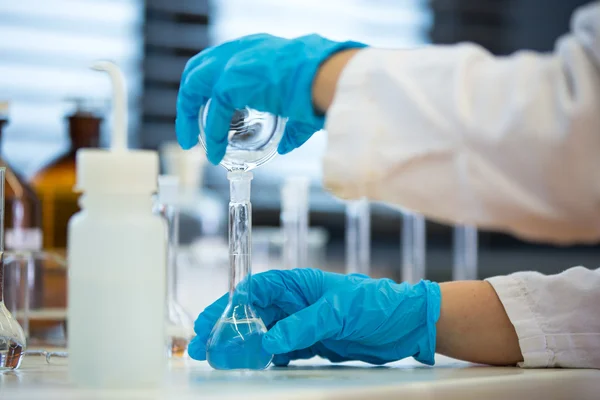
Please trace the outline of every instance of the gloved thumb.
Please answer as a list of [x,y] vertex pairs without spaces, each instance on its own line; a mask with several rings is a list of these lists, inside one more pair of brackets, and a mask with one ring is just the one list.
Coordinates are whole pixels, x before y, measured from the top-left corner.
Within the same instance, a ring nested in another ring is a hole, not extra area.
[[279,321],[267,332],[263,338],[263,348],[268,352],[272,354],[281,354],[303,349],[307,348],[320,341],[326,339],[333,337],[341,331],[343,325],[340,317],[325,297],[321,297],[317,302]]

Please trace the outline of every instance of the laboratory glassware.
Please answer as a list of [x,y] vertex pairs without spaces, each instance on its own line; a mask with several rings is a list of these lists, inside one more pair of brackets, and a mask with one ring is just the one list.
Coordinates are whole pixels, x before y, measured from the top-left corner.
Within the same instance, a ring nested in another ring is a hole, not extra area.
[[[37,252],[29,251],[6,251],[4,261],[4,299],[6,307],[20,323],[25,333],[28,348],[65,347],[67,338],[66,333],[67,299],[66,291],[67,271],[66,261],[61,255],[41,251]],[[38,274],[37,266],[43,266],[41,275]],[[42,279],[35,279],[41,276]],[[36,301],[37,297],[41,301]]]
[[[221,165],[228,170],[228,179],[230,183],[229,222],[229,247],[230,267],[229,302],[222,315],[210,333],[207,343],[207,360],[214,369],[245,369],[258,370],[268,368],[273,356],[265,352],[262,346],[262,339],[267,329],[251,304],[252,279],[251,268],[251,213],[250,192],[252,176],[251,170],[265,163],[275,156],[285,125],[285,120],[270,114],[246,108],[236,112],[232,119],[228,136],[228,145]],[[200,141],[206,150],[205,134],[204,129],[210,101],[199,111]]]
[[4,239],[4,196],[5,168],[0,166],[0,372],[18,368],[20,364],[26,344],[26,340],[24,332],[22,328],[18,322],[7,309],[4,303],[3,292],[3,284],[4,268],[3,261]]
[[454,227],[453,240],[453,263],[452,280],[474,280],[478,279],[478,233],[476,227],[468,225],[458,225]]
[[[276,155],[278,145],[284,133],[286,119],[278,117],[269,113],[258,111],[247,107],[236,111],[233,116],[228,134],[228,144],[225,155],[220,164],[229,171],[238,170],[249,171],[267,162]],[[206,119],[211,100],[209,100],[206,105],[201,108],[199,112],[200,140],[202,146],[206,149],[205,131]]]
[[76,186],[76,154],[79,149],[86,148],[98,148],[102,119],[96,110],[96,105],[90,100],[77,99],[75,112],[67,116],[70,141],[70,146],[66,153],[62,155],[43,168],[32,177],[31,183],[40,199],[42,208],[44,249],[65,255],[67,240],[67,227],[69,218],[79,210],[78,202],[79,194],[72,189]]
[[179,303],[177,293],[178,289],[177,266],[179,239],[179,209],[178,204],[179,180],[176,176],[160,175],[158,179],[159,188],[158,193],[157,212],[165,219],[167,226],[167,264],[166,317],[167,355],[172,358],[179,358],[185,356],[188,344],[193,335],[193,323],[191,318]]
[[[32,188],[5,160],[0,157],[0,166],[5,167],[5,220],[4,297],[5,305],[22,326],[26,334],[28,346],[45,344],[48,337],[54,333],[62,332],[64,325],[64,317],[57,321],[40,315],[39,311],[56,306],[61,306],[63,317],[66,313],[66,292],[64,288],[66,276],[65,270],[61,268],[55,269],[54,255],[41,252],[42,245],[41,208],[40,200]],[[9,122],[9,103],[0,102],[0,141],[2,126]],[[32,312],[26,316],[23,313],[24,309]]]
[[402,260],[402,271],[401,280],[411,283],[416,283],[425,278],[426,246],[426,232],[425,219],[422,215],[406,210],[402,210],[402,229],[401,238]]
[[370,276],[370,248],[371,244],[370,223],[370,206],[367,198],[362,198],[358,200],[348,201],[346,205],[346,229],[345,233],[346,247],[346,273],[358,273]]
[[195,316],[222,294],[227,286],[229,260],[228,256],[227,229],[227,198],[203,185],[204,167],[207,162],[206,154],[199,148],[185,151],[174,141],[162,145],[160,149],[161,161],[165,175],[178,176],[180,184],[177,203],[179,212],[179,242],[177,254],[178,282],[178,302],[189,315]]
[[157,189],[159,162],[157,151],[128,149],[127,99],[123,74],[115,64],[108,62],[98,62],[92,68],[108,73],[113,89],[113,125],[110,149],[78,149],[77,154],[77,190],[83,192],[80,201],[82,210],[69,220],[68,244],[69,279],[68,284],[68,369],[71,381],[76,385],[91,388],[154,388],[162,386],[167,359],[165,349],[165,308],[167,237],[164,220],[153,212],[153,194]]
[[280,217],[284,242],[283,249],[283,267],[287,269],[302,268],[309,267],[308,262],[308,241],[309,219],[309,179],[304,177],[291,177],[285,179],[281,189],[281,213]]

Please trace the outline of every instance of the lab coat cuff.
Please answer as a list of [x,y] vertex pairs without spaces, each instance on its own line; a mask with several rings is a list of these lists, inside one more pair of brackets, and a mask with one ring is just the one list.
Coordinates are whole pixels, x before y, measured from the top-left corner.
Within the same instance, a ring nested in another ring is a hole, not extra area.
[[372,145],[372,127],[368,118],[356,118],[358,110],[365,101],[364,86],[370,69],[374,59],[371,55],[375,50],[368,48],[358,52],[348,63],[344,69],[339,79],[333,101],[327,113],[325,127],[328,133],[328,144],[323,163],[324,173],[324,187],[332,192],[338,197],[345,199],[355,199],[365,196],[369,197],[369,185],[373,185],[376,180],[372,175],[375,169],[371,166]]
[[553,358],[553,352],[548,348],[547,344],[546,337],[536,317],[534,301],[526,284],[523,280],[510,275],[508,276],[499,276],[486,279],[492,286],[495,290],[517,334],[521,351],[524,361],[517,364],[519,367],[528,368],[546,368],[550,366]]

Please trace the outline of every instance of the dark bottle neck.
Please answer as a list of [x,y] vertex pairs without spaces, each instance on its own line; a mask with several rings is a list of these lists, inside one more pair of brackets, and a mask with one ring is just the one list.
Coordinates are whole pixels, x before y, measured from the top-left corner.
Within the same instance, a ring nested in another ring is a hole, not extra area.
[[71,149],[73,152],[81,148],[95,148],[99,146],[100,130],[102,119],[88,113],[79,112],[67,118],[69,122],[69,133],[71,140]]
[[3,135],[3,129],[8,123],[8,119],[6,119],[2,117],[0,117],[0,144],[1,146]]

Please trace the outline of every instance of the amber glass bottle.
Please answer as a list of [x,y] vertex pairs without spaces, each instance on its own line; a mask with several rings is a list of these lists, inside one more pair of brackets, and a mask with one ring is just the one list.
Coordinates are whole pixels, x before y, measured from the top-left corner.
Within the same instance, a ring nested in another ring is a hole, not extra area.
[[[1,156],[0,159],[0,166],[6,167],[5,196],[5,247],[7,251],[18,250],[24,250],[37,251],[41,249],[41,220],[40,203],[34,191],[24,179],[18,174],[14,170]],[[8,103],[0,103],[0,144],[2,139],[2,129],[8,122]]]
[[93,148],[99,146],[100,128],[102,119],[90,110],[86,110],[80,103],[73,115],[68,116],[69,135],[71,142],[69,150],[63,155],[38,172],[32,179],[32,184],[41,201],[42,205],[44,248],[64,255],[67,242],[67,226],[69,218],[79,210],[77,201],[79,196],[74,190],[76,180],[75,171],[75,159],[76,151],[81,148]]
[[[4,218],[5,234],[5,251],[9,253],[17,251],[41,251],[42,240],[40,202],[32,188],[4,159],[0,156],[0,167],[5,167],[5,214]],[[33,285],[37,290],[30,294],[31,307],[40,307],[42,300],[42,290],[43,284],[41,271],[42,265],[38,262],[35,267]],[[0,101],[0,144],[2,139],[2,128],[8,124],[8,103]],[[6,271],[9,276],[5,277],[6,292],[10,293],[15,282],[11,274],[19,271]],[[7,298],[7,303],[12,299]]]

